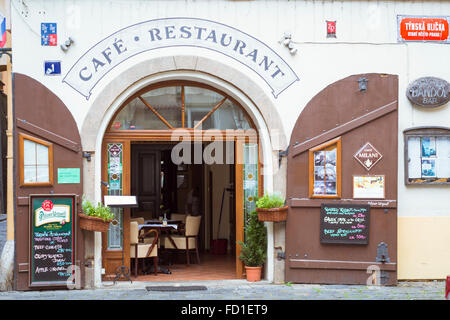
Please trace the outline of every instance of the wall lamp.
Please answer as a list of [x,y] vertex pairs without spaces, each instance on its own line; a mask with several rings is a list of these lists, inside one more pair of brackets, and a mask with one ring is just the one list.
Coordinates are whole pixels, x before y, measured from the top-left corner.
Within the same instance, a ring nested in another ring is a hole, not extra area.
[[69,48],[74,42],[74,41],[71,37],[67,37],[69,38],[60,46],[63,51],[66,52],[67,52]]
[[367,90],[367,86],[368,80],[367,78],[359,78],[358,82],[359,86],[359,89],[362,93],[362,91],[366,91]]
[[293,42],[291,38],[291,34],[289,33],[285,33],[284,36],[283,44],[287,47],[292,55],[296,54],[298,50],[295,47]]

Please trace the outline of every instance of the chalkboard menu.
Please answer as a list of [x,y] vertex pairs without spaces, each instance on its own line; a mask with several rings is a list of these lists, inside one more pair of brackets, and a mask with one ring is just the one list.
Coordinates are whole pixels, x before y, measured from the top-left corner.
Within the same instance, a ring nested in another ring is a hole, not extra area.
[[76,239],[75,234],[76,230],[75,225],[75,195],[30,195],[30,260],[29,264],[30,268],[30,286],[60,286],[67,285],[67,281],[71,274],[67,271],[71,265],[75,265],[75,255],[76,251],[75,244]]
[[320,225],[320,239],[321,243],[357,244],[368,244],[369,232],[370,210],[370,205],[334,204],[321,204]]

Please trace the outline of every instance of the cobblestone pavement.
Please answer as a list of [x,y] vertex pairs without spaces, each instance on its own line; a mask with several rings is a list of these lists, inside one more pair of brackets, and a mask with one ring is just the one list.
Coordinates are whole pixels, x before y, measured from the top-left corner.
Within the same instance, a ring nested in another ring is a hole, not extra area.
[[[103,283],[103,287],[95,289],[19,292],[0,292],[0,300],[444,300],[445,281],[418,282],[401,282],[396,286],[385,287],[381,286],[339,285],[276,284],[264,281],[253,283],[242,280],[225,280],[223,281],[159,282],[133,282]],[[169,292],[147,291],[145,286],[194,286],[206,286],[207,290],[195,291],[181,291]]]

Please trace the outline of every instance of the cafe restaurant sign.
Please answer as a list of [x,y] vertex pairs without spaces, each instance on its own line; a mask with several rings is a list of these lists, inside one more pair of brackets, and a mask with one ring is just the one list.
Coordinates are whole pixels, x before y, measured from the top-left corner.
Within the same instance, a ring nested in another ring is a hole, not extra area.
[[407,89],[406,94],[408,98],[412,103],[423,107],[432,108],[440,106],[445,104],[449,102],[450,98],[450,84],[446,81],[442,79],[434,77],[423,77],[414,81],[409,85]]
[[115,67],[126,60],[140,53],[155,49],[173,47],[198,47],[218,52],[238,61],[258,74],[270,87],[275,98],[299,78],[286,62],[274,51],[261,41],[235,28],[214,21],[192,18],[166,18],[146,21],[122,29],[102,40],[91,48],[70,68],[63,81],[88,99],[94,86],[110,71]]
[[450,43],[449,32],[449,25],[450,17],[448,16],[439,17],[417,16],[411,16],[397,15],[398,31],[398,42],[408,42],[412,41],[425,42]]

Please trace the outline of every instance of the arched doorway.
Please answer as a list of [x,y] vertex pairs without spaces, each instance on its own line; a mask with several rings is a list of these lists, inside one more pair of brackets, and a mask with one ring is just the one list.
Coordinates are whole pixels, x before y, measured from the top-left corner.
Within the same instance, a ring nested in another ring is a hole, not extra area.
[[[165,213],[169,215],[186,211],[189,191],[198,190],[200,206],[190,214],[203,216],[199,237],[199,246],[203,253],[211,249],[211,240],[222,237],[228,240],[230,253],[233,257],[235,277],[242,277],[242,265],[238,259],[239,251],[236,241],[244,239],[243,224],[245,217],[254,206],[254,199],[263,191],[258,150],[258,132],[254,123],[245,110],[232,96],[212,86],[192,81],[171,80],[152,84],[139,90],[125,100],[112,116],[103,138],[102,155],[102,195],[137,195],[139,202],[139,209],[114,209],[118,223],[110,226],[109,233],[102,236],[102,263],[106,275],[112,275],[123,260],[127,266],[130,260],[129,223],[131,218],[157,219]],[[221,234],[224,223],[222,219],[223,201],[219,204],[214,199],[220,194],[223,198],[227,190],[229,194],[228,211],[225,234]]]
[[288,159],[288,170],[287,193],[290,203],[286,232],[286,281],[301,283],[344,284],[385,284],[392,285],[397,282],[397,224],[398,108],[398,76],[372,73],[353,75],[333,83],[324,89],[311,100],[300,115],[293,130]]

